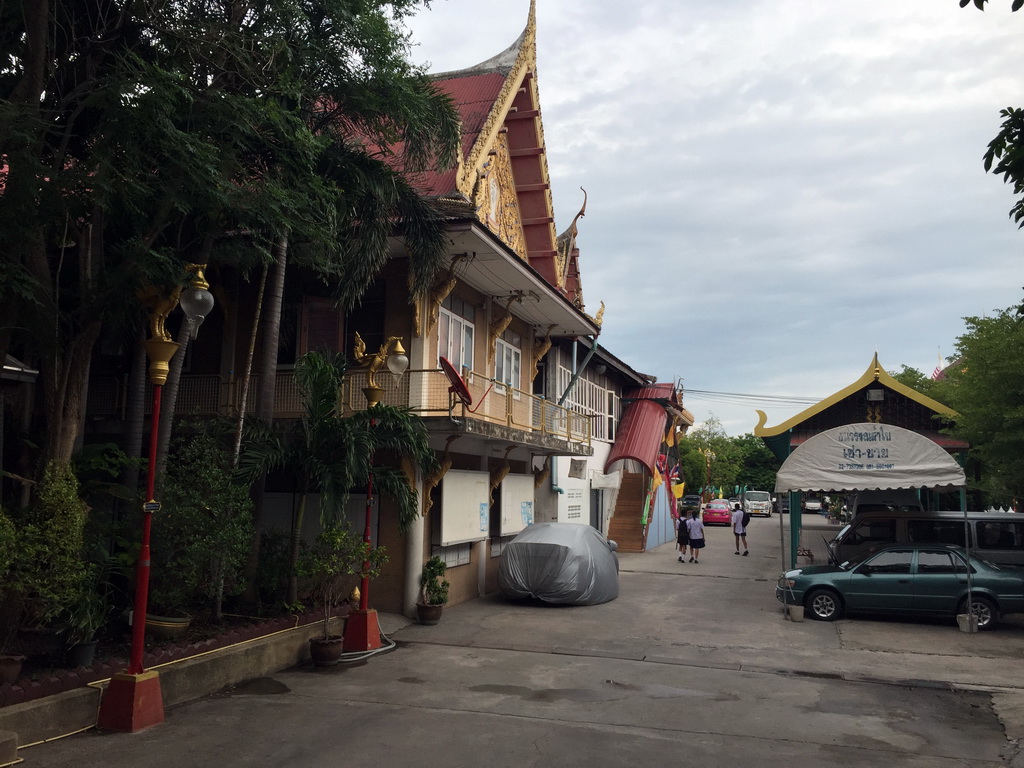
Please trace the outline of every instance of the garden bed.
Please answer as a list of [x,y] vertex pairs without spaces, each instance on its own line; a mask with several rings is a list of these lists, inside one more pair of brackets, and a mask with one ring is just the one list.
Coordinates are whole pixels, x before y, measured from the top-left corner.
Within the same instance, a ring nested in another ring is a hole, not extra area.
[[[16,651],[27,656],[21,676],[14,684],[0,683],[0,707],[31,701],[105,680],[127,668],[130,651],[130,634],[126,631],[117,637],[112,637],[100,643],[93,663],[88,667],[69,668],[63,665],[60,642],[36,636],[22,636],[20,645]],[[324,620],[320,612],[308,612],[267,619],[235,616],[225,617],[225,623],[193,622],[185,636],[175,641],[154,642],[147,638],[143,660],[144,669],[148,669],[270,635],[285,630]],[[336,613],[339,617],[347,615],[350,607],[343,604]]]

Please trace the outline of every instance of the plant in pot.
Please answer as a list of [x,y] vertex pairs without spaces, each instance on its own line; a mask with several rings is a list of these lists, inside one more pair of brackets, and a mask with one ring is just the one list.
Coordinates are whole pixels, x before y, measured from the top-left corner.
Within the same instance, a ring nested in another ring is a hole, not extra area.
[[64,610],[61,622],[63,626],[65,663],[74,667],[92,665],[100,631],[105,626],[110,613],[111,607],[106,595],[95,589],[95,582],[91,578],[84,583],[78,597]]
[[184,423],[179,439],[175,441],[160,488],[162,509],[153,515],[150,582],[146,621],[147,633],[157,639],[173,639],[186,633],[192,620],[192,610],[198,608],[214,622],[222,622],[224,598],[241,590],[246,559],[253,536],[252,507],[247,488],[233,475],[230,451],[217,431],[218,424]]
[[417,613],[420,624],[435,625],[439,622],[444,605],[448,600],[450,584],[444,577],[447,567],[440,557],[435,555],[424,564],[420,578],[421,598],[417,605]]
[[[83,533],[87,512],[86,505],[78,498],[78,483],[68,463],[50,462],[45,468],[42,480],[37,484],[33,506],[15,515],[0,514],[0,648],[2,681],[17,679],[24,657],[17,645],[19,632],[32,632],[36,636],[22,644],[38,649],[44,636],[56,638],[51,629],[54,621],[75,598],[85,573],[82,557]],[[59,645],[54,641],[52,651],[59,651]]]
[[310,596],[322,613],[322,631],[319,636],[310,639],[310,652],[316,666],[324,666],[338,663],[342,654],[343,636],[330,633],[330,621],[338,604],[351,589],[352,576],[364,576],[363,563],[369,563],[369,569],[364,573],[368,577],[376,576],[387,560],[384,547],[368,547],[365,543],[347,527],[331,526],[323,530],[317,537],[315,544],[304,552],[299,559],[298,572],[309,592]]

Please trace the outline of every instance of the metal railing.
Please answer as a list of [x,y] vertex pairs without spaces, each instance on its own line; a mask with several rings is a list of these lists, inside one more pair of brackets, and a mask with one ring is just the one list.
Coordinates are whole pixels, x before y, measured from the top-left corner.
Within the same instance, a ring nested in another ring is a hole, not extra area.
[[[378,380],[385,389],[381,403],[408,408],[422,416],[451,414],[458,418],[475,419],[575,442],[590,443],[592,435],[592,418],[535,395],[472,372],[465,379],[472,398],[472,406],[466,406],[450,394],[448,380],[441,370],[411,370],[396,383],[389,373],[378,374]],[[180,380],[176,410],[180,414],[211,415],[224,412],[237,413],[241,402],[242,380],[225,381],[221,376],[183,374]],[[123,417],[126,398],[126,381],[117,377],[97,377],[91,384],[89,395],[89,412],[94,415]],[[277,373],[275,392],[275,416],[279,418],[298,418],[302,408],[294,373],[289,370]],[[362,390],[368,383],[365,370],[354,370],[345,377],[341,398],[342,406],[351,411],[365,410],[366,402]],[[259,378],[255,376],[250,379],[245,412],[253,414],[259,390]],[[148,410],[152,401],[151,392],[147,384],[146,406]]]

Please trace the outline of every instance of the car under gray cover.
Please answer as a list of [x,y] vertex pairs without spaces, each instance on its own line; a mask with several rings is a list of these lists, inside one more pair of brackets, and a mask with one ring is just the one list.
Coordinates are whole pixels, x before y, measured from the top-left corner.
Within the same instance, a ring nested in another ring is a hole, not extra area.
[[498,571],[498,587],[504,595],[517,599],[530,597],[551,603],[578,605],[595,605],[615,599],[619,593],[618,559],[614,551],[617,546],[589,525],[566,523],[535,523],[522,531],[505,547]]

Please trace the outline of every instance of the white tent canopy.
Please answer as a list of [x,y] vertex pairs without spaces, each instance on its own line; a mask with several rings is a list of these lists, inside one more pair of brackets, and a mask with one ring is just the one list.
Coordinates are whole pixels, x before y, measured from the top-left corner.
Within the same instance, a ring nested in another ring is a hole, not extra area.
[[856,423],[834,428],[815,435],[796,448],[777,473],[776,493],[796,491],[830,491],[917,488],[952,489],[966,485],[964,470],[947,452],[930,439],[910,430],[892,425],[871,423]]

